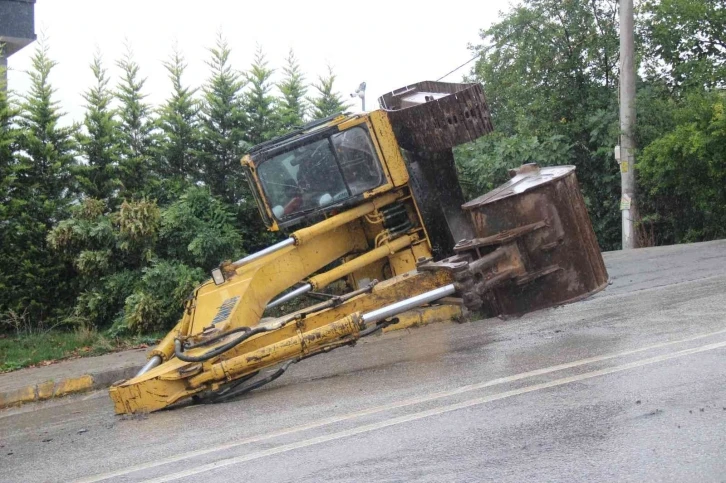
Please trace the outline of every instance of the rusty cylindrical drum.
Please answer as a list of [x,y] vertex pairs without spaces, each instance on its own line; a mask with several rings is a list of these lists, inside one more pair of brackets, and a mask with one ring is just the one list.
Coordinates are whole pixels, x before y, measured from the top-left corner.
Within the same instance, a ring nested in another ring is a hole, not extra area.
[[[504,185],[463,205],[463,209],[470,214],[476,236],[480,238],[492,238],[503,232],[527,232],[517,240],[527,274],[513,282],[496,287],[486,297],[495,314],[516,315],[539,309],[576,301],[605,288],[608,282],[608,275],[576,177],[574,166],[540,167],[532,163],[510,172],[514,176]],[[522,231],[527,226],[537,228]]]

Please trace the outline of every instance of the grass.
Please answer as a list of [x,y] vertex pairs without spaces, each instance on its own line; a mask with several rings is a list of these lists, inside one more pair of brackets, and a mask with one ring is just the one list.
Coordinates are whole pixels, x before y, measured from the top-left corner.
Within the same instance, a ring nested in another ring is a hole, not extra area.
[[98,355],[132,348],[147,347],[156,343],[159,339],[156,334],[149,336],[135,336],[119,338],[108,337],[94,330],[84,329],[80,329],[73,331],[51,331],[18,336],[0,335],[0,373],[13,371],[22,368],[27,367],[48,365],[59,360]]

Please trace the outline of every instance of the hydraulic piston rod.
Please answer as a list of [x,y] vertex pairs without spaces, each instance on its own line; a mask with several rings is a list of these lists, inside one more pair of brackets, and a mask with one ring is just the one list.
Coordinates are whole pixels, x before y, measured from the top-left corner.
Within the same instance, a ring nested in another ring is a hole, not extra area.
[[308,292],[312,289],[312,284],[307,283],[302,286],[276,299],[269,303],[266,307],[267,309],[272,308],[284,303]]
[[327,286],[334,281],[346,276],[367,265],[381,259],[409,246],[415,241],[414,237],[406,235],[394,240],[355,258],[329,271],[317,275],[310,278],[309,282],[294,290],[270,302],[266,307],[268,309],[279,305],[293,299],[310,291],[314,288],[319,290]]
[[278,251],[286,247],[291,246],[295,244],[295,239],[291,237],[287,239],[277,243],[257,252],[256,252],[234,262],[234,267],[240,267],[251,262]]
[[161,364],[162,360],[161,356],[155,355],[150,358],[147,362],[138,372],[135,377],[142,375],[157,366]]
[[372,323],[380,321],[406,311],[434,301],[453,294],[457,291],[453,283],[448,285],[441,287],[375,310],[362,315],[363,322],[368,323]]

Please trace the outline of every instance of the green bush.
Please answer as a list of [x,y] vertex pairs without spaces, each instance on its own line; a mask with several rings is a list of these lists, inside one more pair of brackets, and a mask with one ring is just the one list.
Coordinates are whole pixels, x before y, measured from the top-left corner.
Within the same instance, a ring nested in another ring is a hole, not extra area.
[[178,262],[160,261],[145,269],[137,290],[127,298],[124,310],[124,324],[131,332],[142,333],[155,332],[172,329],[180,317],[184,301],[191,296],[194,289],[206,276],[204,271],[198,268],[192,268]]
[[726,237],[726,117],[724,111],[726,95],[716,92],[692,93],[673,107],[674,126],[652,141],[642,152],[637,166],[642,186],[649,205],[650,217],[646,221],[654,225],[658,243],[681,243]]

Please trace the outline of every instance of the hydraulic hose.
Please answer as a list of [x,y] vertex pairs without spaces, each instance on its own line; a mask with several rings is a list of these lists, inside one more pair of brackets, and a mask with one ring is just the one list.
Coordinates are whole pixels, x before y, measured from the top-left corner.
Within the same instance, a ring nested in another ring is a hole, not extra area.
[[[213,349],[199,356],[188,356],[184,354],[182,347],[182,342],[177,338],[174,343],[175,356],[185,362],[203,362],[215,357],[233,348],[248,339],[252,336],[261,333],[271,330],[265,327],[256,327],[250,330],[247,326],[239,329],[248,329],[245,333],[229,342]],[[231,332],[231,331],[216,337],[227,337]],[[206,345],[207,341],[204,343],[198,344],[194,347],[201,345]]]
[[210,345],[231,335],[235,333],[244,332],[248,332],[252,329],[249,327],[239,327],[217,335],[208,339],[202,341],[195,344],[183,344],[182,346],[184,350],[188,350],[196,348]]
[[284,374],[291,365],[314,356],[330,352],[331,348],[324,348],[323,350],[290,360],[284,363],[274,372],[268,375],[263,378],[241,387],[237,387],[259,373],[257,371],[245,377],[232,387],[225,390],[211,397],[208,402],[215,403],[220,403],[233,398],[240,396],[265,385],[275,380]]
[[297,362],[297,360],[291,360],[286,362],[275,372],[265,377],[247,385],[220,395],[214,398],[212,402],[216,403],[223,402],[228,399],[240,396],[246,393],[263,386],[275,380],[284,374],[289,367],[291,365]]
[[392,318],[392,319],[379,322],[375,325],[364,330],[360,332],[359,337],[362,338],[373,334],[391,325],[395,324],[399,322],[399,318]]

